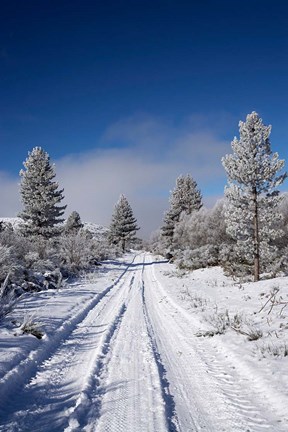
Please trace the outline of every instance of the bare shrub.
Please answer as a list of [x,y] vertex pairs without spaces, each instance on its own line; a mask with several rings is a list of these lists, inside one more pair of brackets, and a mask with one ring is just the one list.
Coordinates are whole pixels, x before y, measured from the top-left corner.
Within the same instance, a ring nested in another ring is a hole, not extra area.
[[191,293],[186,287],[186,290],[182,290],[180,293],[180,298],[184,300],[188,301],[190,307],[194,308],[198,308],[204,311],[206,306],[207,306],[207,300],[203,297],[200,295],[196,293]]
[[30,334],[34,336],[38,339],[42,339],[42,338],[44,335],[44,333],[41,327],[41,323],[34,320],[33,316],[27,315],[24,319],[23,323],[20,328],[22,334]]
[[262,330],[258,328],[251,322],[246,319],[245,320],[241,314],[235,314],[231,317],[227,309],[225,312],[216,312],[212,315],[206,317],[206,321],[212,326],[212,329],[207,331],[198,332],[197,336],[213,336],[217,334],[224,334],[227,329],[231,328],[236,332],[243,335],[247,336],[248,340],[251,341],[257,340],[263,336]]
[[286,357],[288,356],[288,346],[284,343],[279,343],[275,345],[271,343],[269,344],[262,344],[264,345],[258,347],[258,349],[264,358],[269,357],[275,357],[279,358]]
[[9,272],[8,274],[5,279],[5,280],[1,286],[0,291],[0,319],[4,318],[7,315],[13,310],[18,299],[15,295],[14,290],[10,289],[8,285],[9,281]]
[[224,313],[217,313],[217,312],[212,315],[206,317],[207,322],[212,326],[215,335],[216,334],[224,334],[224,333],[230,325],[230,319],[229,314],[227,309]]

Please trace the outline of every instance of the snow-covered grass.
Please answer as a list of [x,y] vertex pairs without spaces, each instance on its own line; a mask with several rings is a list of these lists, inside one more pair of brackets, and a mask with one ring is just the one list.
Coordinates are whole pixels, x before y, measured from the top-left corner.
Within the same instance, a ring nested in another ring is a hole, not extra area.
[[257,282],[241,283],[224,275],[223,270],[219,267],[215,267],[177,274],[176,268],[170,263],[170,271],[167,271],[167,266],[157,266],[157,277],[165,287],[168,294],[186,310],[197,319],[199,330],[194,334],[204,339],[211,338],[217,350],[232,360],[235,368],[243,371],[247,379],[251,379],[264,392],[268,391],[267,398],[273,397],[273,389],[280,389],[288,395],[288,277],[280,277]]
[[256,341],[260,339],[267,344],[288,344],[288,277],[281,277],[254,282],[242,283],[225,275],[220,267],[214,267],[206,269],[200,269],[190,272],[180,272],[170,263],[171,270],[167,271],[166,266],[159,272],[159,276],[171,296],[181,303],[184,308],[197,315],[200,323],[202,323],[203,329],[219,330],[219,334],[225,334],[225,340],[234,340],[238,336],[247,350],[252,353],[256,344],[246,344],[245,341]]

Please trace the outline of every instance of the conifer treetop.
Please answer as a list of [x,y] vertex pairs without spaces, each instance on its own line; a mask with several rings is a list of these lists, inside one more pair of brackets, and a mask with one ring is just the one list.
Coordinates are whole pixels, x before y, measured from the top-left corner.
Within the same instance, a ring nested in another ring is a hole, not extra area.
[[277,172],[281,170],[284,166],[285,161],[277,159],[279,156],[277,152],[272,154],[269,137],[271,132],[271,125],[265,126],[257,113],[255,111],[247,115],[246,122],[239,121],[239,130],[240,138],[238,139],[235,137],[231,143],[234,154],[230,154],[221,159],[227,174],[229,183],[235,182],[239,187],[255,187],[258,193],[264,192],[267,193],[284,182],[287,175],[286,173],[276,176]]

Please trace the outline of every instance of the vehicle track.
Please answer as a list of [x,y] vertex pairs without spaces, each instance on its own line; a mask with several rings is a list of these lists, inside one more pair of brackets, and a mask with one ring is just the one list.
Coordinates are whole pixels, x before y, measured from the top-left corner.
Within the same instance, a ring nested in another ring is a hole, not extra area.
[[5,376],[1,390],[2,399],[0,412],[2,416],[0,431],[5,432],[27,431],[40,432],[183,432],[285,432],[285,426],[277,423],[277,416],[270,405],[259,394],[238,361],[213,339],[194,337],[199,323],[196,316],[184,309],[168,295],[163,284],[157,279],[156,266],[150,254],[138,254],[114,283],[93,299],[84,304],[74,317],[60,326],[55,335]]
[[[75,368],[81,368],[81,357],[87,351],[87,360],[84,366],[88,371],[94,367],[97,355],[101,356],[103,343],[111,330],[111,323],[115,323],[115,319],[124,311],[123,306],[124,299],[127,294],[127,280],[131,279],[130,269],[136,257],[132,261],[115,281],[100,294],[90,301],[68,322],[64,322],[52,339],[44,341],[40,348],[30,353],[29,358],[23,361],[1,380],[1,431],[49,430],[49,432],[63,430],[62,427],[69,417],[69,411],[79,393],[86,384],[87,370],[75,372]],[[45,429],[45,423],[51,418],[49,429]],[[115,307],[113,311],[112,303]]]
[[166,432],[170,430],[165,413],[165,406],[157,362],[147,327],[144,312],[142,290],[142,284],[143,262],[139,264],[138,269],[130,286],[126,312],[111,346],[111,351],[101,378],[103,393],[99,418],[95,418],[95,412],[92,404],[90,413],[87,417],[87,425],[82,430],[89,432],[95,431],[100,432]]
[[142,279],[142,297],[143,311],[147,329],[148,334],[153,352],[154,357],[158,370],[159,377],[161,384],[162,397],[164,401],[165,405],[165,414],[167,423],[167,427],[169,432],[175,432],[179,431],[179,425],[176,410],[174,398],[171,392],[170,384],[167,377],[167,372],[164,365],[160,354],[158,350],[157,344],[156,337],[153,326],[150,320],[149,315],[147,308],[145,296],[145,284],[143,278],[144,268],[143,266]]

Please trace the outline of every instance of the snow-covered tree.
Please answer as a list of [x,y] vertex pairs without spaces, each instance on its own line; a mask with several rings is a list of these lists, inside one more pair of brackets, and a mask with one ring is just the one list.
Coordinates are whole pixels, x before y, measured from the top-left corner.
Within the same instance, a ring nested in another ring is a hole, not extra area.
[[65,229],[64,229],[66,234],[77,234],[78,231],[84,226],[81,220],[81,218],[78,212],[77,211],[73,211],[69,216],[66,221],[65,225]]
[[192,212],[191,216],[186,215],[180,219],[179,223],[176,224],[173,238],[174,256],[175,263],[180,267],[193,269],[221,264],[221,253],[222,249],[226,244],[228,239],[225,222],[223,216],[223,200],[216,203],[213,209],[201,208],[198,212]]
[[46,239],[55,236],[59,231],[57,224],[63,222],[62,216],[66,207],[59,205],[63,199],[63,189],[58,190],[58,183],[54,181],[55,176],[54,167],[50,162],[49,155],[40,147],[35,147],[32,151],[28,153],[28,157],[23,164],[25,168],[20,171],[21,181],[20,190],[22,202],[24,207],[19,216],[23,219],[24,223],[22,227],[24,235],[39,235]]
[[184,176],[180,175],[176,180],[176,185],[170,196],[170,207],[164,216],[163,225],[161,228],[161,234],[165,248],[171,248],[173,241],[173,237],[176,224],[179,222],[181,217],[192,214],[192,212],[197,211],[202,207],[202,197],[200,191],[198,190],[196,181],[188,174]]
[[225,156],[222,160],[228,179],[228,185],[225,189],[225,194],[227,201],[225,216],[227,225],[227,231],[236,241],[236,251],[242,264],[254,267],[254,280],[259,281],[260,261],[262,265],[266,257],[271,260],[273,252],[272,241],[282,234],[277,226],[281,216],[277,209],[280,199],[277,187],[282,184],[286,177],[287,173],[279,174],[284,165],[284,160],[279,160],[277,152],[272,155],[269,138],[271,131],[271,126],[265,126],[257,113],[253,112],[247,116],[246,122],[240,121],[239,126],[240,139],[235,137],[231,144],[234,153]]
[[127,242],[128,241],[132,242],[136,240],[135,234],[138,229],[137,222],[136,218],[134,217],[132,209],[126,197],[122,194],[119,199],[114,208],[114,211],[112,216],[112,220],[110,225],[109,240],[111,244],[121,245],[121,247],[124,253]]

